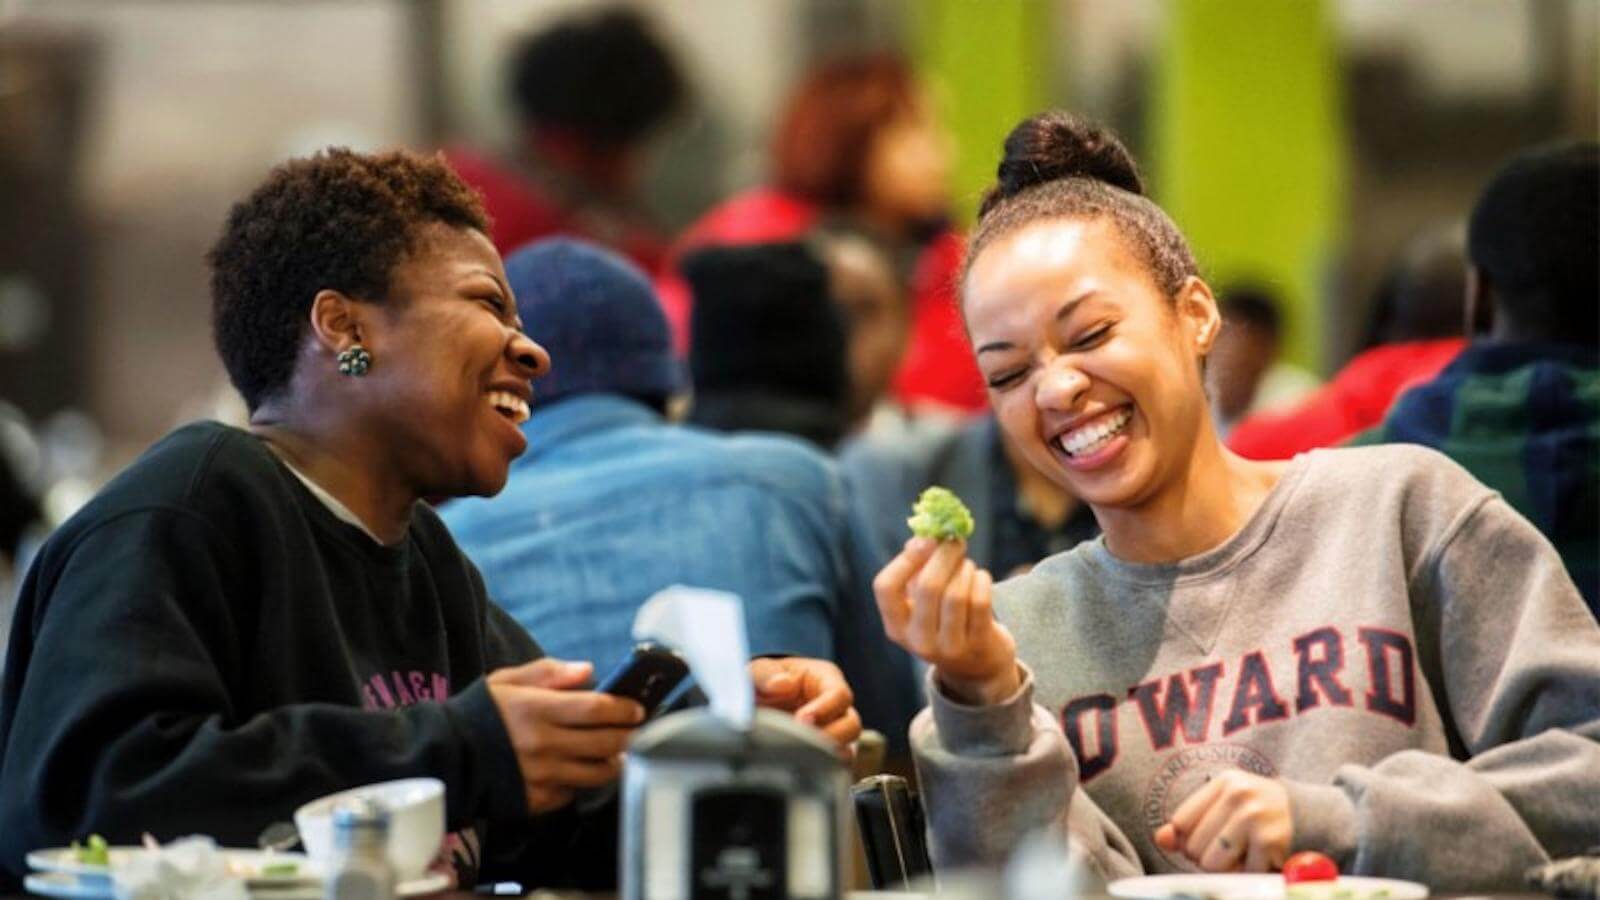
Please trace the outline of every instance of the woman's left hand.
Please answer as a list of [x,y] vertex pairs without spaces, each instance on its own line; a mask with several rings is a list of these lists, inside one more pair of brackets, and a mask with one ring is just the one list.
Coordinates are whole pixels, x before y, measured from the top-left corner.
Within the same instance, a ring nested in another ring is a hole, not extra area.
[[1288,792],[1280,780],[1233,769],[1219,774],[1192,794],[1154,834],[1155,844],[1166,852],[1181,852],[1207,872],[1270,872],[1279,869],[1289,854],[1293,830]]
[[758,705],[792,713],[797,720],[820,729],[839,745],[847,755],[862,730],[861,720],[853,705],[853,693],[839,668],[830,661],[799,657],[753,659],[749,665]]

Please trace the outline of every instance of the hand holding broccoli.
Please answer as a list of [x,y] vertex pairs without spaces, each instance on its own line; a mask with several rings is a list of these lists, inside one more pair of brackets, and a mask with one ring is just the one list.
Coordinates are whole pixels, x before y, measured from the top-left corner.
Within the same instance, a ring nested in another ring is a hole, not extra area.
[[943,487],[930,487],[919,497],[908,523],[916,534],[874,580],[874,592],[888,637],[935,668],[937,678],[944,691],[958,701],[973,704],[996,703],[1014,694],[1020,686],[1013,636],[995,620],[991,606],[992,576],[965,557],[965,541],[974,531],[973,517],[957,496]]

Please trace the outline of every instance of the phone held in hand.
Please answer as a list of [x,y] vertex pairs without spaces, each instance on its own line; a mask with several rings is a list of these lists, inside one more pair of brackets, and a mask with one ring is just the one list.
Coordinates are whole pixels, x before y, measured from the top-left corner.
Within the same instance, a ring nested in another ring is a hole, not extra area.
[[601,681],[595,690],[635,700],[643,707],[647,718],[653,715],[662,702],[667,698],[689,673],[688,665],[678,654],[659,644],[647,642],[636,645],[628,658]]

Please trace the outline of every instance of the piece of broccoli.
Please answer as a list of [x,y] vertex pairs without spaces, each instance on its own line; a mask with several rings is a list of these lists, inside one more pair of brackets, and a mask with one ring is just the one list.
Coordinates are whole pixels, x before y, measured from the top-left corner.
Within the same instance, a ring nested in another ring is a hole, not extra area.
[[97,834],[92,834],[88,837],[86,845],[81,845],[76,841],[72,842],[71,849],[77,862],[84,865],[109,866],[109,850],[108,845],[104,838]]
[[913,515],[906,521],[916,537],[930,537],[943,541],[969,538],[975,529],[974,520],[969,510],[953,492],[941,486],[932,486],[923,491],[913,507]]

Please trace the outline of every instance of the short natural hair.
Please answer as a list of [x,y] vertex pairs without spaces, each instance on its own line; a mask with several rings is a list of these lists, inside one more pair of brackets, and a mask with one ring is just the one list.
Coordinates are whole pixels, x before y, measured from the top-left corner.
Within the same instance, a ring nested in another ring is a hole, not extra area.
[[1600,145],[1593,141],[1571,141],[1529,149],[1517,155],[1492,178],[1473,207],[1468,229],[1467,250],[1471,263],[1484,274],[1494,295],[1496,315],[1508,318],[1521,332],[1592,345],[1600,338],[1600,207]]
[[1280,339],[1282,329],[1282,317],[1281,304],[1275,292],[1263,283],[1252,281],[1245,281],[1224,286],[1217,293],[1219,310],[1224,320],[1229,324],[1240,323],[1255,327],[1274,340]]
[[423,226],[435,223],[487,232],[488,222],[480,199],[437,155],[429,157],[403,151],[368,154],[332,147],[308,158],[294,159],[273,168],[263,183],[231,210],[220,236],[206,257],[212,269],[213,329],[216,347],[231,380],[252,411],[288,385],[307,328],[312,302],[319,291],[329,289],[377,303],[388,298],[392,270],[414,247]]
[[507,85],[511,100],[524,126],[570,130],[601,149],[618,150],[639,142],[667,120],[681,104],[687,91],[683,75],[669,50],[637,11],[622,5],[574,14],[522,39],[510,54]]

